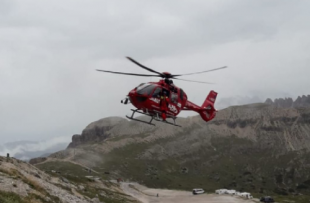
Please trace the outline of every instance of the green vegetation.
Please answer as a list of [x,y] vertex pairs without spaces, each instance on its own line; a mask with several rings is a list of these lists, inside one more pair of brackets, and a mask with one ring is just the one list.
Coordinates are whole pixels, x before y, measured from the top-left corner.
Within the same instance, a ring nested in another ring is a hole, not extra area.
[[18,195],[12,192],[5,192],[0,190],[0,202],[3,203],[26,203],[28,202],[23,201],[21,197]]
[[48,201],[42,197],[36,194],[31,193],[26,197],[21,197],[15,193],[11,192],[5,192],[0,190],[0,203],[30,203],[37,202],[46,203],[53,202],[57,203],[60,202],[59,198],[54,196],[48,195],[45,197],[49,197],[50,201]]
[[[49,174],[55,176],[63,177],[75,183],[84,183],[88,181],[88,179],[84,177],[86,176],[93,175],[97,175],[93,173],[91,175],[86,169],[79,165],[71,163],[72,162],[57,161],[54,161],[50,162],[46,162],[41,164],[35,165],[41,170],[45,171]],[[52,170],[56,171],[58,173],[53,173]]]
[[305,195],[297,196],[282,196],[276,195],[272,197],[276,200],[276,202],[286,203],[284,202],[289,203],[309,203],[310,201],[310,196],[303,196]]
[[[153,146],[158,145],[166,148],[168,144],[176,139],[184,139],[190,129],[185,129],[183,133],[172,137],[156,140],[150,143],[134,143],[121,148],[115,149],[109,153],[104,155],[102,161],[95,169],[100,172],[109,171],[112,179],[121,178],[128,180],[136,181],[149,187],[188,190],[197,187],[201,187],[210,192],[214,192],[215,189],[222,188],[229,188],[253,193],[257,198],[266,195],[271,195],[275,196],[279,199],[295,200],[297,202],[303,202],[308,198],[310,186],[310,182],[301,178],[310,176],[309,168],[304,168],[303,163],[309,163],[310,156],[302,153],[292,152],[284,154],[271,147],[267,146],[259,146],[255,143],[247,139],[239,138],[235,136],[225,137],[219,137],[213,136],[210,141],[214,149],[210,147],[199,147],[192,152],[180,155],[168,156],[163,159],[158,159],[161,155],[160,152],[154,152],[149,158],[141,157]],[[197,142],[188,140],[188,145]],[[303,196],[293,196],[301,192]]]
[[59,198],[58,197],[47,194],[45,194],[46,196],[44,197],[47,197],[51,200],[48,200],[44,198],[43,197],[33,193],[29,194],[25,199],[24,197],[24,201],[27,203],[31,203],[35,201],[33,200],[37,200],[34,202],[48,203],[52,202],[55,203],[59,203],[61,202]]

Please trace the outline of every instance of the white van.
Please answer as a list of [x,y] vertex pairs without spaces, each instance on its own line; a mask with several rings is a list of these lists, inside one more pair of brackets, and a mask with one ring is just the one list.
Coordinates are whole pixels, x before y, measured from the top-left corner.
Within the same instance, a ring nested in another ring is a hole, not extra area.
[[248,199],[252,199],[253,197],[250,193],[244,192],[242,194],[241,192],[239,196],[244,197]]
[[214,191],[216,192],[214,193],[219,194],[226,194],[224,193],[228,190],[226,189],[219,189]]
[[200,189],[193,189],[192,194],[193,192],[193,195],[199,194],[203,194],[204,192],[204,190],[199,188]]
[[234,195],[236,194],[236,190],[227,190],[226,189],[225,194]]

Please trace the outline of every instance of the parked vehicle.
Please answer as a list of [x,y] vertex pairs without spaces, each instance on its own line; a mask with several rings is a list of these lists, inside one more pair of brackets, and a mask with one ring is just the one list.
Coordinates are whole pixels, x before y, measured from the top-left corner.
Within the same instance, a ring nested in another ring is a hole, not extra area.
[[194,194],[192,195],[203,194],[204,192],[204,190],[200,188],[196,189],[193,189],[192,193]]
[[242,194],[241,196],[242,192],[236,192],[236,195],[240,197],[242,197]]
[[226,189],[219,189],[214,191],[216,192],[214,193],[219,194],[226,194],[224,193],[228,190]]
[[275,202],[273,198],[269,196],[264,196],[266,197],[263,197],[259,200],[262,202],[268,203],[273,202]]
[[235,195],[241,197],[243,197],[249,199],[253,198],[253,197],[250,193],[246,192],[239,192],[235,190],[219,189],[214,191],[216,192],[215,193],[220,195],[221,194]]
[[248,198],[246,199],[250,199],[254,197],[249,193],[245,192],[241,192],[243,193],[239,193],[238,196]]
[[227,190],[226,189],[225,194],[234,195],[236,194],[236,190]]

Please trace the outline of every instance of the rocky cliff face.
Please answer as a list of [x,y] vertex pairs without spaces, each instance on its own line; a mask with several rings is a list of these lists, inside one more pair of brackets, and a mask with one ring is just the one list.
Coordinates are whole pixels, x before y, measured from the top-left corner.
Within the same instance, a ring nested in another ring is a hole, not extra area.
[[105,118],[92,123],[87,126],[83,131],[81,135],[77,134],[73,135],[72,137],[72,141],[69,145],[68,147],[71,148],[80,145],[84,143],[102,141],[108,138],[109,136],[109,130],[110,130],[117,125],[126,122],[126,119],[118,117],[108,117],[110,118]]
[[217,188],[225,187],[265,194],[275,193],[279,194],[310,193],[310,162],[309,158],[310,144],[310,108],[283,108],[275,105],[269,101],[270,104],[255,104],[231,107],[219,111],[215,119],[207,123],[198,116],[181,118],[177,121],[182,127],[176,127],[157,122],[155,127],[121,118],[106,118],[92,123],[79,135],[73,136],[72,142],[66,150],[50,155],[44,163],[57,159],[74,162],[88,166],[102,173],[108,172],[111,178],[121,177],[140,182],[152,187],[159,187],[185,189],[190,189],[196,187],[201,187],[211,191]]
[[292,98],[284,98],[275,99],[273,102],[269,97],[265,102],[265,103],[276,107],[285,108],[293,108],[306,107],[310,107],[310,95],[305,96],[304,94],[303,96],[299,96],[294,102]]
[[150,126],[133,121],[129,121],[122,118],[106,118],[92,123],[84,129],[81,135],[74,135],[68,148],[72,148],[88,144],[92,144],[96,142],[100,143],[100,150],[108,152],[114,148],[128,144],[134,140],[136,142],[144,142],[173,136],[187,132],[190,137],[195,137],[198,133],[210,138],[213,135],[219,137],[225,137],[234,135],[240,138],[245,138],[261,144],[262,146],[272,146],[281,151],[287,151],[305,149],[310,149],[310,136],[308,136],[310,129],[310,113],[309,109],[282,108],[277,108],[273,105],[261,104],[252,104],[232,107],[219,111],[215,119],[207,123],[202,120],[199,116],[184,118],[179,118],[178,123],[183,126],[180,128],[160,123],[156,123],[157,127]]

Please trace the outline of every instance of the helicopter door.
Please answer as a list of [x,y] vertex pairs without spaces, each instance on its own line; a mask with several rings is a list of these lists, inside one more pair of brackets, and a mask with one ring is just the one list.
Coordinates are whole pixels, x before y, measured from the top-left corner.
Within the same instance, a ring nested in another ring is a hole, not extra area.
[[[158,106],[155,107],[158,108],[160,107],[161,99],[163,98],[160,98],[164,95],[166,95],[169,99],[170,93],[170,91],[166,89],[161,87],[157,87],[154,91],[151,98],[149,99],[152,101],[158,105]],[[153,106],[154,108],[154,105]]]
[[153,93],[151,98],[150,99],[153,103],[152,107],[158,108],[160,107],[158,107],[160,103],[160,99],[162,90],[162,88],[158,87],[157,86]]
[[153,93],[152,96],[154,98],[160,98],[161,93],[162,89],[163,88],[157,87]]
[[175,92],[171,91],[170,95],[170,99],[169,110],[174,113],[177,114],[179,111],[179,107],[180,109],[181,105],[179,101],[179,96],[177,92]]
[[178,102],[178,94],[173,92],[171,92],[171,94],[170,101],[175,104],[179,103]]

